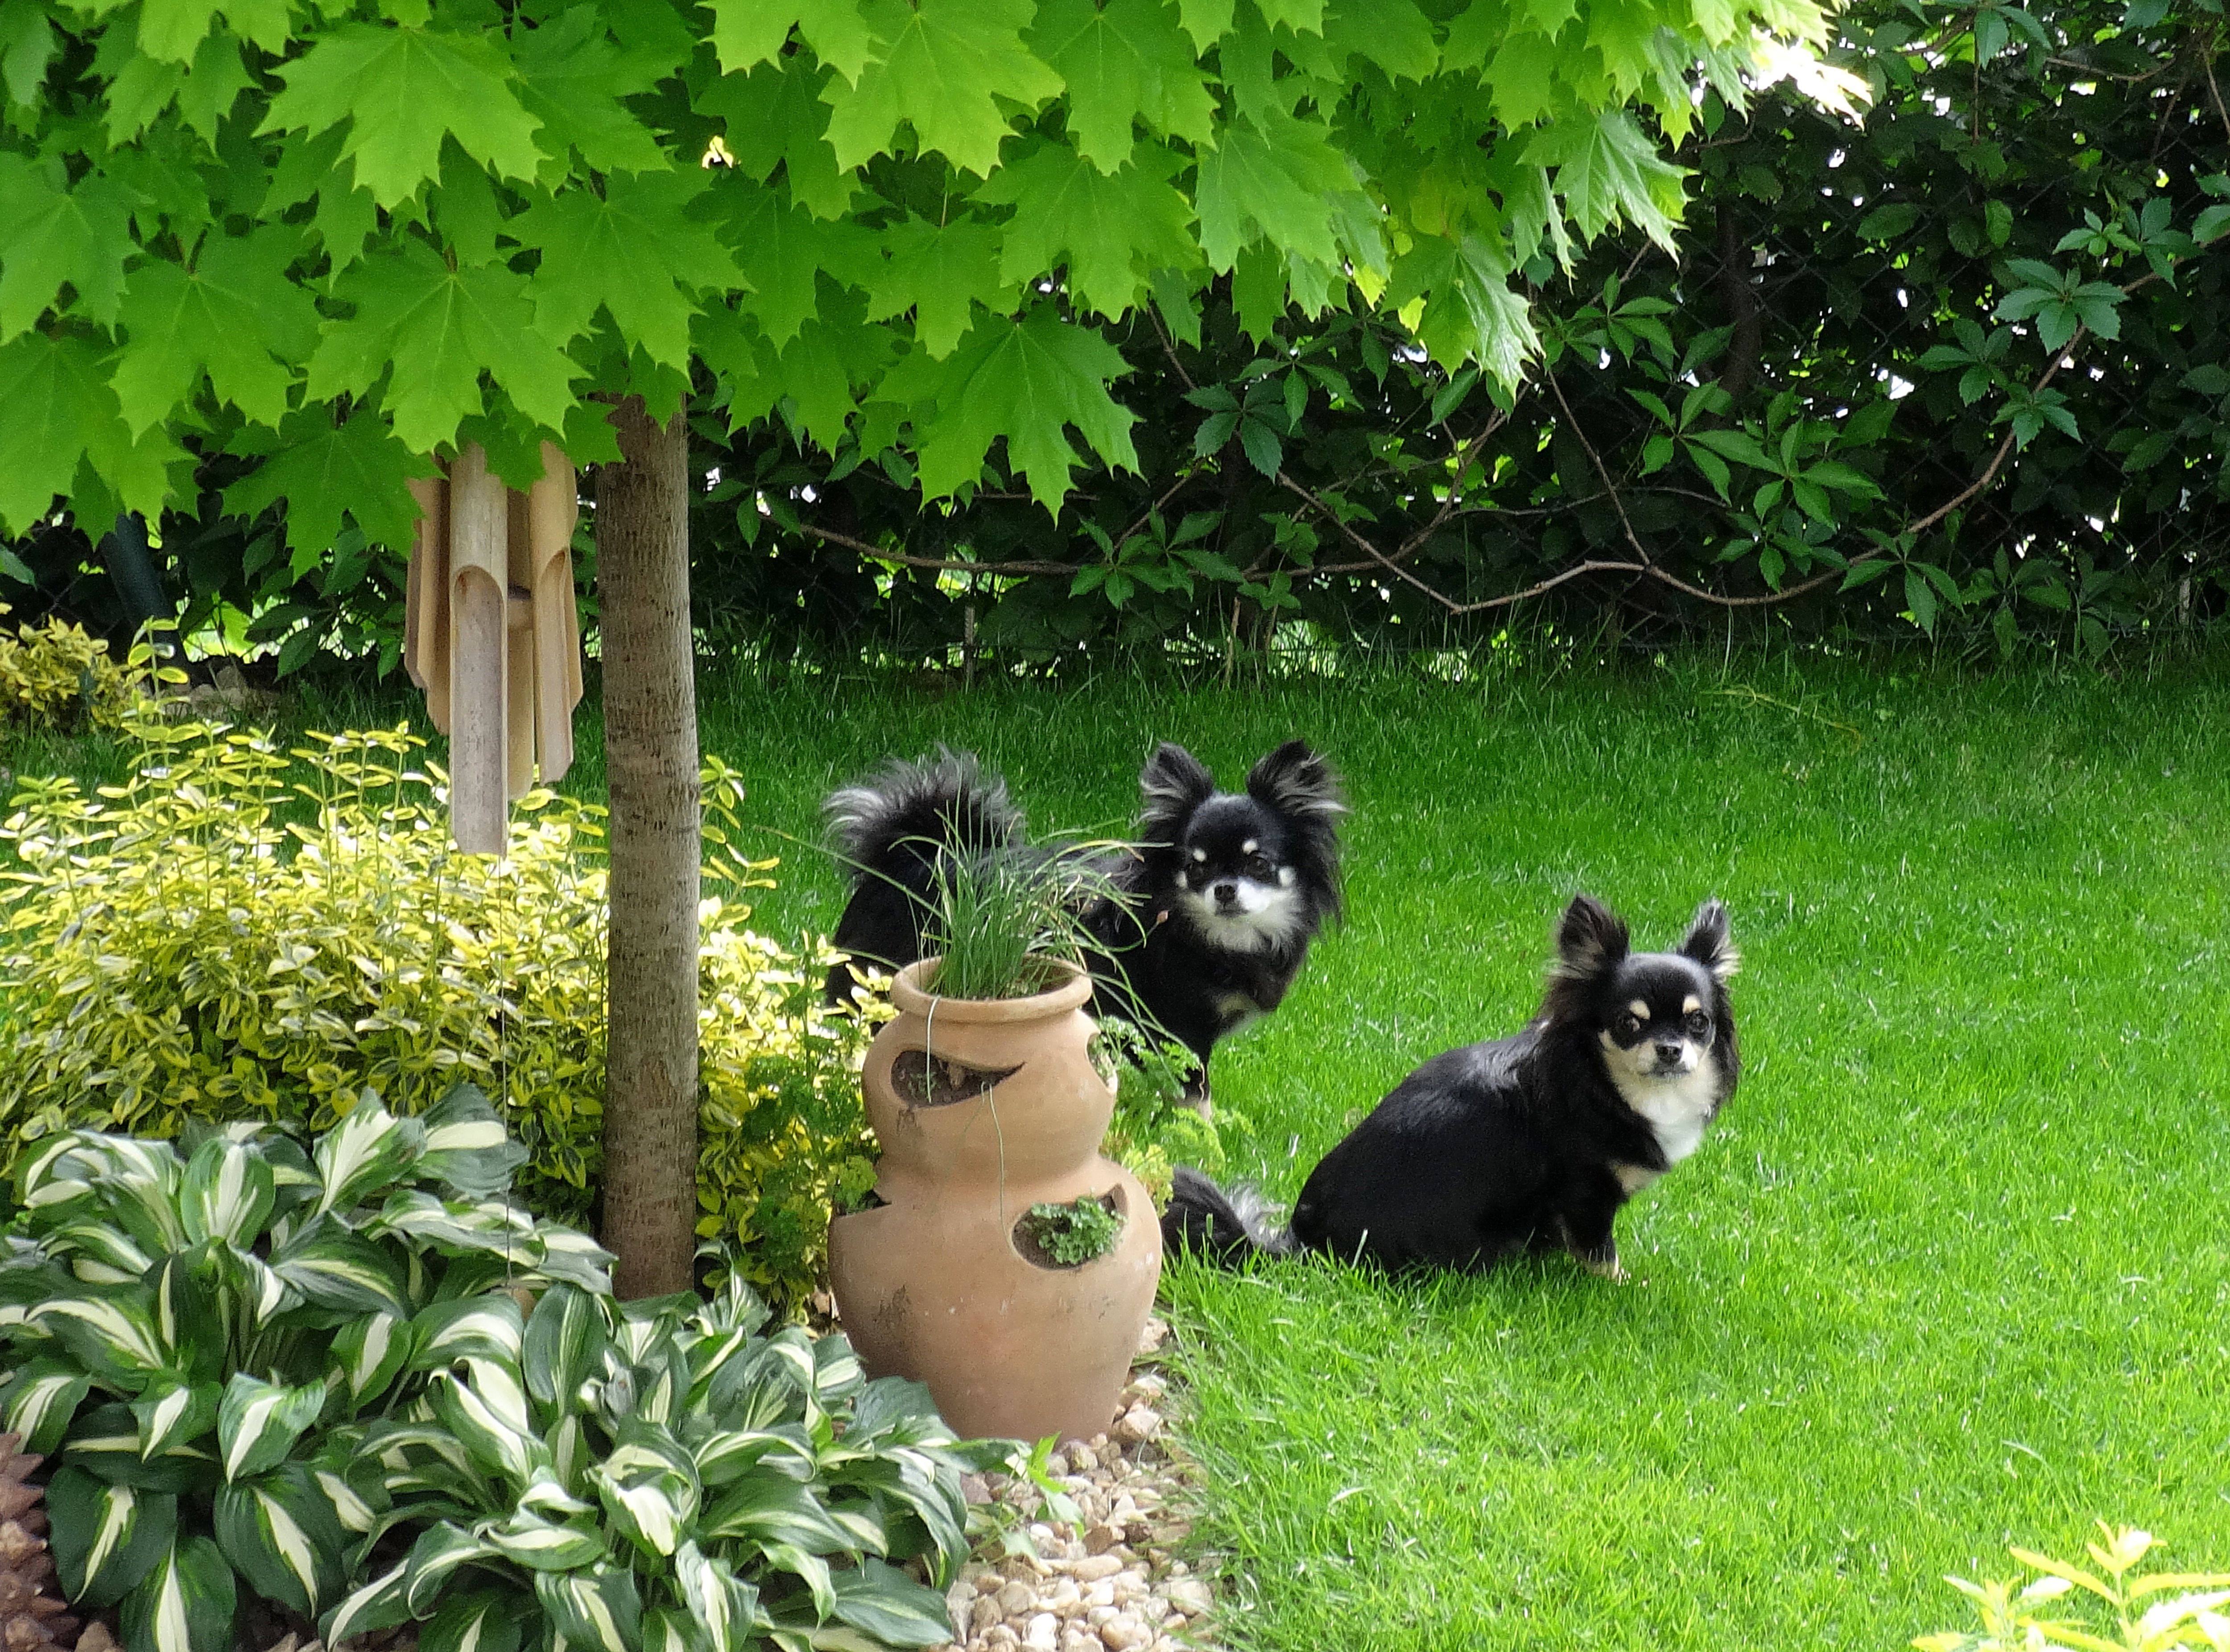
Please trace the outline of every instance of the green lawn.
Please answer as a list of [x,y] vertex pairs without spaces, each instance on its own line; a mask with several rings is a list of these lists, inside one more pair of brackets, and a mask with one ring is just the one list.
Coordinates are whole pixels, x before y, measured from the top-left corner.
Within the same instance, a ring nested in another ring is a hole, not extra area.
[[[770,691],[713,672],[703,690],[706,742],[751,777],[753,813],[773,832],[811,834],[819,796],[886,753],[967,744],[1002,767],[1040,825],[1112,832],[1131,814],[1137,766],[1156,736],[1188,742],[1230,781],[1277,740],[1303,733],[1331,752],[1350,783],[1350,923],[1319,946],[1286,1007],[1218,1057],[1219,1102],[1255,1122],[1246,1171],[1288,1199],[1317,1156],[1415,1063],[1448,1045],[1511,1031],[1532,1008],[1553,916],[1582,887],[1623,910],[1644,945],[1667,944],[1706,893],[1727,899],[1747,964],[1735,990],[1750,1076],[1699,1154],[1627,1209],[1620,1237],[1636,1283],[1613,1289],[1555,1259],[1479,1279],[1397,1284],[1310,1262],[1232,1276],[1173,1267],[1167,1282],[1192,1393],[1184,1436],[1211,1472],[1206,1540],[1230,1558],[1235,1642],[1293,1652],[1382,1647],[1886,1649],[1966,1619],[1941,1573],[2008,1572],[2008,1542],[2072,1550],[2101,1514],[2160,1533],[2169,1565],[2230,1566],[2230,678],[2188,666],[2149,680],[1942,679],[1715,660],[1704,666],[1453,685],[1403,678],[1187,691],[1109,679],[1077,692],[997,687],[943,696],[822,679]],[[776,934],[832,923],[841,890],[827,858],[769,835],[785,864],[758,916]],[[598,781],[589,718],[579,785]]]
[[[1550,921],[1574,889],[1591,889],[1627,913],[1643,945],[1666,945],[1705,894],[1727,899],[1747,963],[1736,989],[1749,1077],[1698,1156],[1627,1209],[1621,1244],[1636,1283],[1608,1288],[1559,1260],[1421,1286],[1295,1263],[1237,1277],[1173,1268],[1168,1282],[1194,1395],[1185,1433],[1215,1488],[1204,1535],[1230,1555],[1235,1642],[1290,1652],[1369,1647],[1887,1648],[1966,1618],[1941,1573],[2010,1572],[2007,1543],[2074,1548],[2098,1514],[2147,1526],[2170,1541],[2169,1564],[2230,1565],[2230,693],[2195,671],[2166,682],[1912,681],[1828,668],[1801,680],[1739,662],[1731,677],[1666,670],[1484,687],[1388,681],[1185,694],[1109,684],[1082,693],[707,691],[706,742],[753,775],[764,819],[802,832],[819,793],[880,755],[950,740],[991,756],[1042,824],[1107,829],[1131,806],[1131,774],[1153,736],[1189,742],[1228,780],[1275,740],[1305,733],[1333,754],[1351,785],[1350,922],[1318,950],[1287,1006],[1219,1057],[1218,1096],[1257,1122],[1256,1175],[1287,1199],[1318,1155],[1416,1062],[1449,1045],[1512,1030],[1532,1009]],[[789,849],[784,886],[761,910],[773,928],[828,922],[837,895],[828,867]]]

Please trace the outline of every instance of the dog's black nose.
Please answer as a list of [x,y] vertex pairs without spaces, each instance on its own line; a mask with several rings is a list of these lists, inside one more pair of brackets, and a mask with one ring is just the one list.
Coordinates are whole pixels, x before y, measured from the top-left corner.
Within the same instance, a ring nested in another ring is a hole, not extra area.
[[1659,1042],[1654,1046],[1660,1066],[1671,1066],[1678,1064],[1682,1054],[1681,1045],[1676,1042]]
[[1219,904],[1227,905],[1234,903],[1236,898],[1235,884],[1226,882],[1215,884],[1214,891],[1215,897]]

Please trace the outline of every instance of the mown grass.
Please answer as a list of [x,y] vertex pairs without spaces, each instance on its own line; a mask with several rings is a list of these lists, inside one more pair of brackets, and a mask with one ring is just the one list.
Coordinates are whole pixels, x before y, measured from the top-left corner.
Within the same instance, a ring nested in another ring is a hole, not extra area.
[[[811,839],[820,795],[887,754],[970,745],[1007,774],[1040,826],[1119,831],[1151,740],[1182,740],[1228,781],[1288,735],[1317,740],[1349,778],[1350,922],[1320,945],[1286,1007],[1218,1055],[1218,1105],[1252,1122],[1237,1169],[1289,1199],[1318,1155],[1416,1062],[1449,1045],[1512,1030],[1533,1008],[1550,923],[1573,890],[1589,888],[1626,911],[1643,944],[1665,945],[1705,894],[1727,899],[1747,964],[1736,988],[1749,1076],[1698,1157],[1627,1208],[1620,1237],[1634,1284],[1612,1289],[1554,1259],[1479,1278],[1397,1283],[1312,1262],[1229,1276],[1173,1265],[1165,1280],[1190,1389],[1183,1437],[1208,1470],[1202,1540],[1228,1559],[1234,1643],[1292,1652],[1337,1648],[1885,1648],[1964,1619],[1941,1573],[2011,1573],[2008,1542],[2072,1551],[2100,1514],[2150,1527],[2182,1566],[2230,1566],[2230,692],[2219,669],[2137,679],[1910,677],[1737,661],[1452,686],[1406,678],[1194,690],[1112,681],[1073,692],[997,686],[943,696],[824,678],[770,689],[712,671],[701,695],[705,743],[747,774],[765,851],[784,858],[757,916],[776,934],[832,923],[841,884]],[[600,784],[592,717],[573,785]]]

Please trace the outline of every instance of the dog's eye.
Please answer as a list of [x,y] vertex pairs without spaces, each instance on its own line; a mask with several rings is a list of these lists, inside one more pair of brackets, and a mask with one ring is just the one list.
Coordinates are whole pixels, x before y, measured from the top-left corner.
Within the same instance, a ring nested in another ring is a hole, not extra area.
[[1639,1033],[1643,1025],[1640,1019],[1630,1013],[1621,1015],[1617,1024],[1618,1032],[1622,1038],[1631,1038]]
[[1266,857],[1258,854],[1247,858],[1246,869],[1250,876],[1266,881],[1274,875],[1274,868],[1272,862]]
[[1685,1030],[1692,1038],[1701,1038],[1711,1031],[1711,1020],[1703,1012],[1690,1012],[1685,1018]]

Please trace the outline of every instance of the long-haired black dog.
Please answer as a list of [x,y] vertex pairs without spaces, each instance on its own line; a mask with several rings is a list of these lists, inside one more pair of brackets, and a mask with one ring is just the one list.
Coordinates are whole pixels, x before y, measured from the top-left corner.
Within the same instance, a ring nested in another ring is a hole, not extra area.
[[1195,1169],[1179,1168],[1163,1226],[1165,1242],[1231,1262],[1256,1250],[1285,1255],[1305,1249],[1388,1267],[1481,1270],[1522,1249],[1566,1249],[1593,1272],[1621,1280],[1613,1220],[1626,1200],[1691,1154],[1735,1088],[1740,1073],[1736,1028],[1726,985],[1739,963],[1724,905],[1707,900],[1674,952],[1632,954],[1626,923],[1600,903],[1582,894],[1563,914],[1542,1008],[1521,1032],[1440,1054],[1415,1070],[1312,1171],[1285,1230],[1268,1225],[1246,1189],[1229,1197]]
[[[1208,769],[1179,745],[1161,743],[1139,776],[1143,799],[1135,849],[1100,858],[1097,868],[1113,891],[1080,914],[1092,942],[1086,959],[1095,981],[1095,1007],[1183,1044],[1200,1064],[1194,1090],[1205,1097],[1208,1056],[1218,1039],[1280,1004],[1299,971],[1312,938],[1341,911],[1337,821],[1345,810],[1336,775],[1306,742],[1295,739],[1260,760],[1238,793],[1219,791]],[[1001,779],[985,775],[973,755],[946,753],[925,762],[893,762],[867,780],[833,793],[824,806],[838,850],[854,871],[854,888],[833,939],[847,957],[893,969],[918,959],[943,858],[1048,853],[1028,844],[1022,816]],[[850,989],[850,971],[840,963],[827,984],[833,998]]]

